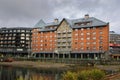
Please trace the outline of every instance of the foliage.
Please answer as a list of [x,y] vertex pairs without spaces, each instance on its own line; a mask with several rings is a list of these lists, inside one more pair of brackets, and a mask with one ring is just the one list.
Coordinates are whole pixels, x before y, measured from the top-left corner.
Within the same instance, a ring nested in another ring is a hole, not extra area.
[[105,77],[105,73],[100,70],[96,69],[92,69],[94,70],[91,70],[90,77],[91,75],[92,80],[103,80],[103,77]]
[[61,80],[77,80],[77,77],[75,72],[72,72],[68,71],[62,75],[63,79]]
[[62,80],[103,80],[103,79],[105,75],[106,74],[102,71],[98,69],[94,69],[90,70],[85,70],[77,72],[71,72],[69,71],[63,74],[63,76]]
[[90,71],[88,70],[84,70],[78,73],[77,74],[77,80],[89,80],[90,76]]

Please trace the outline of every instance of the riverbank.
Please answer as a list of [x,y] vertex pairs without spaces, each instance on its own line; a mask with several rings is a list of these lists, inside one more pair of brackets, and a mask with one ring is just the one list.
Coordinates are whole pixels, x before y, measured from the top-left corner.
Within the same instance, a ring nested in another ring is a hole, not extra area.
[[63,68],[61,69],[66,68],[67,69],[68,67],[69,69],[72,64],[58,63],[45,62],[33,61],[14,61],[12,62],[0,62],[0,65],[9,66],[22,67],[36,68]]

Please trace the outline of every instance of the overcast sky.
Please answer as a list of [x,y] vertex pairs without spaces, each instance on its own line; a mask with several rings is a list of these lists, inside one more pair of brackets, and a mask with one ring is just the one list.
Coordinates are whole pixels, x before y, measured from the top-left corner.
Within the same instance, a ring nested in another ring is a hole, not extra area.
[[117,32],[118,33],[120,33],[120,23],[119,25],[120,19],[120,0],[0,0],[0,26],[3,27],[31,27],[35,25],[40,19],[42,19],[46,22],[50,22],[54,20],[54,18],[57,18],[61,20],[63,18],[68,18],[72,19],[85,17],[84,16],[85,14],[89,14],[91,17],[95,17],[106,22],[109,22],[110,24],[110,30],[113,30]]

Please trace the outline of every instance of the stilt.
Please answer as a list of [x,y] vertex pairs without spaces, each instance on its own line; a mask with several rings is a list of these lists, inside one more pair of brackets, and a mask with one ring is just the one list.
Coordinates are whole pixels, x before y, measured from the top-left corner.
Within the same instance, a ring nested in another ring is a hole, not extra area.
[[54,60],[55,53],[54,52],[52,57],[53,57]]
[[96,59],[96,54],[94,52],[94,59]]
[[75,60],[77,58],[77,54],[75,54]]
[[63,52],[63,60],[65,58],[65,54]]
[[83,54],[81,52],[81,59],[83,59]]
[[44,56],[44,60],[45,58],[45,52],[43,56]]
[[69,60],[71,57],[69,52],[69,54]]

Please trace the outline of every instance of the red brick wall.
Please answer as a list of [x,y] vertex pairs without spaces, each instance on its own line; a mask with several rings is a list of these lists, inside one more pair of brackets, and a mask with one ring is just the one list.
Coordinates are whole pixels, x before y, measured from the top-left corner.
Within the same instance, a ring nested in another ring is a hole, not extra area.
[[[38,31],[35,29],[33,29],[32,42],[32,51],[35,52],[42,52],[45,51],[47,52],[51,51],[49,52],[54,51],[56,44],[56,36],[55,31],[47,32],[42,32]],[[37,34],[34,33],[37,32]],[[35,38],[36,37],[38,38]],[[38,46],[35,46],[36,45]]]
[[[89,50],[93,50],[94,52],[94,50],[98,51],[99,50],[99,46],[102,46],[102,50],[104,51],[108,51],[109,47],[108,43],[109,45],[109,25],[106,26],[93,28],[88,28],[90,29],[84,28],[83,30],[79,29],[78,30],[74,29],[72,35],[72,50],[79,51],[81,50],[82,52],[82,50],[85,51],[87,50],[87,47],[89,47]],[[100,41],[103,41],[101,43],[100,45]],[[92,39],[95,38],[97,39]],[[101,40],[100,39],[101,37]]]

